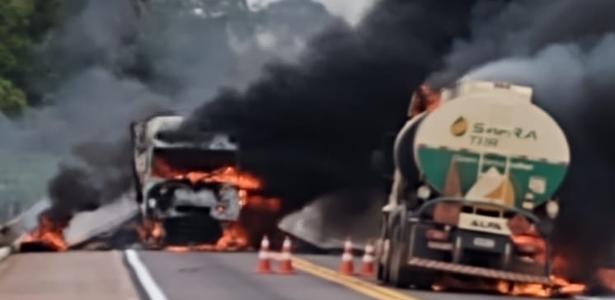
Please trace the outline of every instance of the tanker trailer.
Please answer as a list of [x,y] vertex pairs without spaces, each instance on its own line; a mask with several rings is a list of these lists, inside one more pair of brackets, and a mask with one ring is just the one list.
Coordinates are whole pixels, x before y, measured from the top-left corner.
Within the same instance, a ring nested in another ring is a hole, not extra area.
[[238,223],[242,207],[248,194],[259,188],[258,180],[240,172],[238,166],[238,145],[230,135],[221,132],[191,133],[182,132],[183,116],[157,116],[132,124],[133,149],[134,153],[133,162],[137,200],[139,204],[143,223],[141,233],[144,243],[151,248],[158,248],[171,245],[175,246],[198,245],[216,245],[227,232],[230,236],[225,239],[225,243],[234,245],[219,245],[217,246],[240,247],[247,246],[246,238],[242,233]]
[[461,81],[454,87],[435,92],[422,88],[412,101],[409,120],[397,136],[394,152],[396,171],[388,203],[382,209],[383,219],[378,248],[378,278],[381,282],[402,287],[428,288],[442,275],[463,279],[503,281],[514,283],[526,283],[549,284],[551,256],[549,236],[559,208],[555,195],[565,176],[570,159],[569,145],[563,131],[549,115],[532,102],[532,88],[502,83],[475,81]]

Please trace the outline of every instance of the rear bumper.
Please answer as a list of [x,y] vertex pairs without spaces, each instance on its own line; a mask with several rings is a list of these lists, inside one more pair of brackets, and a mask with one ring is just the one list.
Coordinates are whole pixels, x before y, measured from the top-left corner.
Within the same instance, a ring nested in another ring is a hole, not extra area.
[[428,259],[412,257],[406,262],[409,266],[445,272],[480,277],[485,278],[506,280],[514,282],[548,284],[552,284],[548,277],[525,274],[480,267],[451,263]]
[[[548,268],[543,264],[533,261],[522,260],[509,237],[479,232],[474,232],[461,229],[452,229],[447,239],[440,242],[427,239],[427,231],[434,228],[432,224],[418,223],[412,223],[410,236],[408,256],[406,262],[409,267],[420,268],[444,273],[457,274],[477,277],[527,283],[550,284]],[[441,247],[433,247],[437,242]]]

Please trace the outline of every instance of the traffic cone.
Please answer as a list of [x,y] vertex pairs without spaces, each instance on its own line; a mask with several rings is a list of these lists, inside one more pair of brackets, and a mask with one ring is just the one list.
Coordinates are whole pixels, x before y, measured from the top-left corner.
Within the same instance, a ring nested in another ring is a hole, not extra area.
[[365,245],[364,254],[362,258],[361,275],[365,277],[373,277],[374,275],[374,262],[375,258],[374,257],[375,249],[373,245],[369,242]]
[[292,262],[292,253],[291,255],[292,244],[290,239],[287,235],[283,242],[282,251],[280,258],[279,273],[282,274],[293,274],[294,272]]
[[352,252],[352,243],[349,237],[345,242],[344,245],[344,252],[341,258],[341,263],[339,269],[339,273],[343,274],[344,275],[353,275],[354,271],[354,258]]
[[261,242],[261,245],[258,254],[257,272],[263,274],[267,274],[271,273],[270,258],[269,249],[270,243],[267,236],[264,236]]

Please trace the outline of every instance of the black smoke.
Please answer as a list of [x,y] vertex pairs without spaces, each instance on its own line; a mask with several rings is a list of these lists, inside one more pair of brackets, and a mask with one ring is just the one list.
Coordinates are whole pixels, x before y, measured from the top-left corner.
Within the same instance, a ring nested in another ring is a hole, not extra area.
[[[378,185],[377,175],[370,166],[370,154],[388,132],[394,132],[403,120],[411,91],[424,80],[436,86],[444,86],[464,77],[491,80],[503,80],[533,86],[536,91],[535,101],[557,119],[565,131],[571,144],[572,162],[569,174],[558,195],[562,204],[562,213],[554,232],[557,251],[567,254],[569,261],[576,261],[576,275],[586,274],[609,259],[615,242],[615,235],[606,233],[605,229],[615,227],[611,213],[615,210],[613,173],[614,167],[611,117],[613,110],[614,87],[608,81],[615,76],[612,51],[615,47],[615,2],[607,0],[565,1],[380,1],[358,28],[335,26],[311,42],[307,52],[296,64],[274,63],[267,66],[263,76],[244,91],[227,90],[199,109],[193,116],[194,124],[201,129],[225,129],[237,132],[244,148],[243,163],[266,180],[269,190],[283,197],[290,209],[299,208],[315,196],[346,188]],[[343,199],[350,205],[363,206],[352,199]]]
[[73,149],[73,155],[79,160],[70,163],[64,162],[60,167],[60,172],[49,182],[49,194],[52,205],[46,215],[56,221],[62,222],[71,218],[76,212],[93,210],[118,198],[124,193],[130,189],[132,176],[131,145],[126,135],[120,142],[107,143],[99,142],[83,143]]
[[311,1],[287,0],[272,4],[257,11],[250,10],[244,0],[218,0],[210,1],[165,0],[155,1],[133,0],[66,0],[60,6],[61,22],[41,48],[42,71],[34,81],[46,98],[47,105],[31,112],[23,121],[27,130],[17,132],[16,137],[2,146],[14,144],[49,151],[63,159],[55,176],[49,180],[48,194],[52,204],[50,215],[59,220],[65,220],[75,213],[96,208],[114,201],[129,190],[133,183],[129,124],[162,111],[190,111],[204,99],[212,97],[220,85],[241,86],[258,75],[261,65],[271,57],[292,61],[301,50],[303,41],[320,30],[334,19],[321,4]]
[[[299,209],[316,196],[346,188],[379,186],[380,181],[370,162],[373,150],[377,149],[386,133],[396,131],[404,121],[412,90],[442,63],[442,57],[450,49],[453,38],[467,34],[469,21],[476,1],[386,0],[378,3],[356,29],[342,23],[336,24],[310,42],[306,53],[294,64],[275,62],[267,65],[261,78],[242,91],[233,89],[226,90],[210,102],[204,105],[192,116],[193,124],[201,130],[230,130],[237,135],[242,147],[242,161],[244,166],[264,179],[268,191],[284,199],[283,204],[287,210]],[[343,199],[348,205],[364,207],[370,206],[355,199]]]

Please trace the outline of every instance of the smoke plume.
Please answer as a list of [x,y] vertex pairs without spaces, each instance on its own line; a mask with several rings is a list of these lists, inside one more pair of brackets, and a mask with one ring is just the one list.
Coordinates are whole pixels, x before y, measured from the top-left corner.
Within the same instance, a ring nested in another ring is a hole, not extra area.
[[244,0],[193,1],[181,0],[68,0],[62,2],[59,14],[61,23],[40,47],[41,63],[39,75],[31,84],[44,97],[42,106],[31,110],[23,119],[12,122],[2,119],[0,128],[3,138],[2,150],[14,158],[14,153],[36,153],[62,159],[57,175],[50,179],[48,192],[53,205],[51,212],[58,218],[65,218],[77,211],[94,208],[114,200],[129,189],[132,181],[129,133],[129,124],[158,112],[172,110],[180,114],[191,110],[205,99],[211,98],[221,86],[240,88],[259,75],[262,64],[272,58],[292,62],[303,49],[306,39],[334,20],[323,5],[310,1],[288,0],[271,4],[257,11],[250,10]]
[[[599,245],[601,249],[578,275],[603,262],[615,241],[601,232],[614,225],[607,214],[615,208],[609,198],[612,194],[613,144],[608,139],[612,135],[609,119],[613,89],[608,83],[613,74],[612,58],[615,3],[607,0],[565,1],[385,1],[380,2],[355,29],[338,24],[311,41],[306,51],[296,63],[274,63],[267,65],[264,74],[244,91],[227,90],[200,108],[193,116],[194,125],[202,129],[218,128],[236,131],[243,143],[245,165],[264,178],[270,191],[283,196],[289,209],[299,208],[316,196],[345,188],[373,186],[378,184],[377,176],[369,165],[371,152],[387,132],[394,132],[403,119],[411,90],[425,80],[436,86],[444,86],[464,77],[478,79],[503,80],[536,87],[536,102],[560,122],[570,141],[573,159],[569,175],[559,194],[563,208],[555,236],[560,252],[583,253]],[[351,199],[339,199],[350,205],[359,205]]]
[[[282,197],[287,210],[299,209],[316,196],[346,188],[380,186],[379,177],[370,164],[372,150],[378,148],[386,132],[395,132],[403,121],[412,90],[437,68],[443,56],[450,48],[452,39],[466,33],[475,1],[384,0],[378,3],[362,22],[353,28],[342,22],[335,24],[309,42],[305,52],[295,63],[275,62],[267,65],[261,77],[244,90],[228,89],[198,109],[193,115],[193,125],[201,130],[220,129],[234,131],[242,144],[243,165],[265,180],[268,191]],[[370,207],[370,204],[352,203],[358,199],[339,199],[350,206]]]

